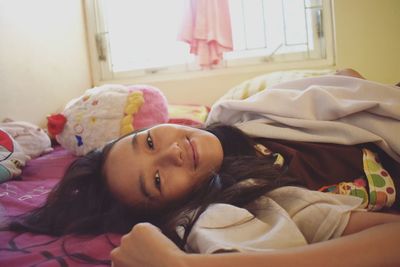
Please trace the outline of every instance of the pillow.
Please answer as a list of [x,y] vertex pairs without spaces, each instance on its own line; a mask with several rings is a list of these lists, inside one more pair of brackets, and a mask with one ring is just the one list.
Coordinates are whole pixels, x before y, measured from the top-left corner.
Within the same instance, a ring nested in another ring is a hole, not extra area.
[[13,121],[9,119],[0,123],[0,128],[5,131],[14,138],[25,154],[32,158],[37,157],[45,153],[47,153],[53,150],[51,146],[51,141],[49,137],[45,131],[39,127],[35,125],[28,122],[22,121]]
[[161,91],[157,88],[146,85],[137,85],[127,86],[115,84],[109,84],[87,90],[83,95],[70,101],[61,114],[55,114],[48,117],[48,130],[63,147],[77,155],[84,155],[93,150],[101,147],[108,142],[121,136],[140,129],[150,127],[157,124],[168,122],[168,117],[167,100]]
[[168,123],[174,123],[183,125],[194,126],[201,126],[205,121],[208,115],[210,109],[206,106],[202,105],[180,105],[168,104],[169,119]]
[[229,99],[236,100],[240,100],[245,99],[276,84],[293,80],[305,78],[332,74],[335,73],[335,70],[326,69],[322,70],[300,70],[282,71],[274,72],[263,75],[247,80],[236,86],[232,88],[217,101],[220,101]]
[[15,140],[4,130],[0,129],[0,183],[11,179],[20,175],[22,171],[22,169],[25,165],[26,161],[30,159],[30,157],[26,155]]

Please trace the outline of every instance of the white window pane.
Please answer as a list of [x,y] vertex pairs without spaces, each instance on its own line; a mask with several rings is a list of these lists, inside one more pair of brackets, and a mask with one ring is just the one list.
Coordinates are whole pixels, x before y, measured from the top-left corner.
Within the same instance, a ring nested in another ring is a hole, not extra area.
[[284,0],[283,4],[285,12],[285,20],[284,20],[286,32],[286,44],[299,44],[306,43],[307,41],[306,26],[305,17],[304,4],[303,0]]
[[252,1],[242,1],[243,5],[244,22],[245,26],[245,31],[247,43],[247,48],[249,49],[260,48],[265,47],[265,42],[264,38],[265,36],[265,32],[262,9],[262,1],[254,0]]
[[245,27],[243,22],[244,20],[242,9],[242,1],[238,0],[230,0],[229,2],[231,21],[232,34],[233,46],[234,50],[242,50],[246,49],[246,44]]
[[160,67],[179,64],[184,64],[188,59],[189,54],[188,45],[177,40],[177,34],[180,27],[182,12],[182,0],[171,0],[167,1],[159,0],[148,0],[144,1],[138,0],[106,0],[106,19],[108,27],[110,51],[112,58],[112,63],[114,71],[118,71],[128,69],[140,69]]
[[284,25],[282,17],[283,15],[282,4],[282,0],[264,0],[264,6],[266,7],[264,11],[265,13],[267,33],[267,43],[269,48],[274,49],[280,45],[284,44]]

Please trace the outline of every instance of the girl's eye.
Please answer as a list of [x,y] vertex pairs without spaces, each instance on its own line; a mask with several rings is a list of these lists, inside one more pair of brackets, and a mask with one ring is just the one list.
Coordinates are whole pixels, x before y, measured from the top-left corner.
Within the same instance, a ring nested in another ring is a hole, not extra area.
[[160,171],[157,171],[154,178],[154,183],[156,187],[160,192],[161,190],[161,178],[159,172]]
[[146,137],[147,146],[151,149],[153,150],[154,148],[154,144],[151,136],[149,131],[148,130],[147,139]]

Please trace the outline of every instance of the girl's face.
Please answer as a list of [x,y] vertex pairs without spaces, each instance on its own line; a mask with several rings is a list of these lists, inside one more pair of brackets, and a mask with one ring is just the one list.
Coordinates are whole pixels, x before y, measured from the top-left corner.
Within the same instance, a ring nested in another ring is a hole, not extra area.
[[127,136],[116,142],[111,149],[105,162],[104,169],[111,191],[124,202],[136,207],[161,207],[167,204],[181,199],[187,196],[195,187],[209,178],[213,173],[218,171],[222,163],[223,157],[223,152],[221,144],[216,136],[206,131],[190,127],[171,124],[162,124],[144,131]]

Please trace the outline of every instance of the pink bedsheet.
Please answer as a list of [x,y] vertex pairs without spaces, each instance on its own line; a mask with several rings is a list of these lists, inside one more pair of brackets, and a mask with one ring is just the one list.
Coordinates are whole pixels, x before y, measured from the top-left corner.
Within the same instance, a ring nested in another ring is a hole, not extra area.
[[[94,237],[80,238],[71,236],[57,237],[27,233],[19,234],[8,231],[0,231],[0,266],[83,266],[99,266],[110,265],[109,254],[114,247],[119,244],[120,235],[107,234]],[[0,184],[0,218],[4,219],[8,215],[16,215],[22,213],[40,205],[45,200],[48,193],[61,177],[65,169],[75,156],[58,146],[53,152],[30,161],[24,169],[22,176],[22,180],[15,180]]]

